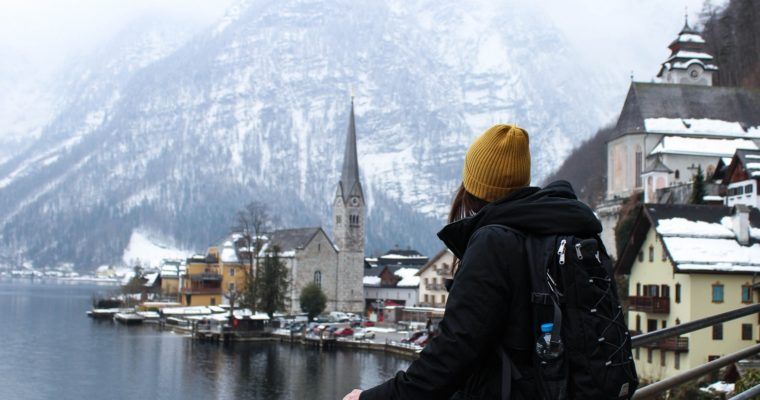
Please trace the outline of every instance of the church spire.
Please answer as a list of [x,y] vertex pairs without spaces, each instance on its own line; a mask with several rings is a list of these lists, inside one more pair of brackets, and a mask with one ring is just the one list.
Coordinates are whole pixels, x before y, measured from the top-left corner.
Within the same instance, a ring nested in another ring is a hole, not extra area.
[[352,193],[356,185],[359,185],[359,191],[361,191],[359,180],[359,175],[357,155],[356,134],[353,98],[352,95],[350,110],[343,164],[340,183],[343,200],[346,201]]

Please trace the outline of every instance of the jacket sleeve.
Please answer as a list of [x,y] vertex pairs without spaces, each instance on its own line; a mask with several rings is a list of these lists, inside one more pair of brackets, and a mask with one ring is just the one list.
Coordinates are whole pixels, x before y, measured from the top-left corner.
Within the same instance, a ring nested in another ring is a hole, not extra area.
[[507,270],[511,254],[523,251],[513,232],[499,226],[487,226],[478,230],[471,238],[450,291],[443,319],[439,325],[440,332],[425,348],[407,370],[398,372],[395,377],[376,387],[362,392],[360,400],[389,399],[447,399],[462,386],[478,361],[485,353],[493,351],[504,329],[509,308],[511,292],[509,285]]

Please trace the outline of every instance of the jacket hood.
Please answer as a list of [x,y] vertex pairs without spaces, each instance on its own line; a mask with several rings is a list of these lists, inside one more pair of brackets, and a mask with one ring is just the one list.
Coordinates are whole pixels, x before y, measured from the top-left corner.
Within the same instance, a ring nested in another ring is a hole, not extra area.
[[531,187],[522,188],[501,199],[488,204],[473,216],[448,224],[437,235],[457,257],[461,259],[471,237],[479,228],[489,225],[502,225],[528,234],[545,235],[555,234],[582,235],[591,235],[601,233],[602,225],[587,205],[578,200],[569,182],[565,181],[556,181],[543,188]]

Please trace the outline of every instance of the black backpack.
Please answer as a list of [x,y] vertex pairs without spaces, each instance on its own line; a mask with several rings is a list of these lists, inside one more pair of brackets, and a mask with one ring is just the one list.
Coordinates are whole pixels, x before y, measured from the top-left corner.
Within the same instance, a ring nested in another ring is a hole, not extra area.
[[[610,258],[598,236],[583,238],[572,236],[536,236],[521,234],[525,237],[530,263],[532,312],[536,349],[533,353],[533,375],[542,399],[630,399],[639,384],[632,355],[630,335],[624,319],[624,311],[619,301]],[[510,397],[512,378],[519,379],[518,372],[506,353],[502,350],[502,397],[506,400]],[[551,332],[542,332],[541,325],[550,324],[544,327]],[[551,337],[547,346],[544,339],[550,333]]]

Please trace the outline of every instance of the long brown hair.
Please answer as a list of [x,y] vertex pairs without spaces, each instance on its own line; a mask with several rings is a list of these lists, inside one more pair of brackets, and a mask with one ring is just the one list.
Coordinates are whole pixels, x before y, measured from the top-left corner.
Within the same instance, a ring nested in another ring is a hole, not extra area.
[[[447,222],[451,223],[473,215],[489,203],[473,195],[466,191],[463,184],[460,184],[453,199]],[[452,267],[452,276],[456,273],[459,267],[460,261],[459,259],[455,257]]]

